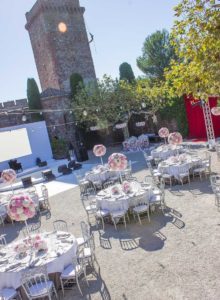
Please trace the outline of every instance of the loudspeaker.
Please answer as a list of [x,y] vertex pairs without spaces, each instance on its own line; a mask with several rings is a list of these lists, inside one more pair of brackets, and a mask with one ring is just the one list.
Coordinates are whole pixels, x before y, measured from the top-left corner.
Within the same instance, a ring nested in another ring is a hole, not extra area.
[[51,181],[55,179],[55,175],[51,172],[53,171],[49,169],[41,172],[42,173],[42,177],[47,181]]
[[33,185],[32,180],[33,179],[29,176],[30,177],[21,178],[22,183],[24,188],[27,188],[32,186]]

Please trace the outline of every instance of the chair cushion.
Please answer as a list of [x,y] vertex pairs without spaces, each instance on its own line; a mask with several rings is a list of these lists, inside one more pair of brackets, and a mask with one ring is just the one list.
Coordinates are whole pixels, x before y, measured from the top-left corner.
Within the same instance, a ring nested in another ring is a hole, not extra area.
[[126,211],[122,210],[117,210],[119,211],[115,211],[111,213],[111,214],[113,218],[122,217],[125,215]]
[[197,168],[193,170],[194,174],[195,172],[198,173],[196,172],[200,173],[198,172],[204,172],[205,170],[205,168],[201,167],[199,168]]
[[40,284],[39,282],[39,284],[35,284],[29,288],[29,289],[31,296],[36,296],[34,297],[38,296],[40,297],[42,295],[46,295],[48,292],[48,290],[51,290],[53,286],[53,282],[48,280],[47,282],[44,282]]
[[172,176],[173,175],[167,174],[162,174],[163,179],[164,178],[166,178],[170,179]]
[[104,217],[108,215],[109,215],[109,211],[104,209],[105,210],[100,209],[102,210],[98,210],[96,213],[97,216],[100,217]]
[[92,211],[96,210],[96,205],[94,204],[95,205],[90,205],[86,206],[86,211]]
[[76,270],[79,274],[82,269],[80,265],[75,266],[73,265],[68,265],[61,274],[61,278],[63,279],[74,278],[76,277]]
[[160,202],[161,200],[161,195],[155,195],[150,198],[150,203]]
[[0,291],[0,300],[9,300],[16,297],[17,293],[17,291],[15,289],[11,288],[5,288],[1,290]]
[[133,208],[133,211],[137,213],[146,212],[148,210],[148,206],[144,204],[143,205],[135,206],[137,207]]
[[91,249],[89,247],[85,247],[87,248],[84,248],[84,257],[86,258],[91,257],[92,253],[91,254]]
[[76,239],[77,243],[78,246],[82,245],[85,241],[83,237],[80,237]]

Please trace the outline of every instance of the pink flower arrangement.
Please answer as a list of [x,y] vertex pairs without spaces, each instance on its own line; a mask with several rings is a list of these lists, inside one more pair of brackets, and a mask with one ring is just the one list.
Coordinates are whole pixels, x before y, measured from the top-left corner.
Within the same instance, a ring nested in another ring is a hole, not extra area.
[[132,192],[132,187],[130,182],[126,181],[125,180],[122,184],[122,188],[125,194],[126,193],[127,194]]
[[115,171],[122,171],[126,169],[128,163],[127,158],[124,154],[118,153],[114,153],[108,157],[108,163],[110,170]]
[[95,156],[100,157],[105,155],[106,153],[106,147],[104,145],[100,144],[101,145],[95,145],[93,149],[93,152]]
[[116,195],[120,194],[120,191],[119,186],[116,185],[111,188],[111,193],[112,195]]
[[16,178],[16,176],[17,176],[15,171],[12,169],[6,169],[8,170],[3,170],[1,175],[1,179],[5,182],[10,183],[10,184],[14,182]]
[[20,255],[23,254],[25,254],[27,252],[28,248],[28,246],[23,242],[16,244],[15,248],[14,249],[15,252]]
[[161,138],[165,138],[169,136],[169,132],[168,128],[164,127],[162,127],[158,132],[158,134]]
[[16,221],[25,221],[30,218],[34,217],[35,213],[35,205],[33,201],[28,195],[23,194],[19,194],[11,197],[10,202],[8,208],[8,212],[11,218]]
[[181,144],[183,140],[182,137],[182,135],[178,132],[172,132],[174,133],[170,133],[168,139],[169,144],[178,145],[176,144]]
[[45,239],[41,239],[43,238],[39,235],[37,235],[32,239],[33,247],[36,249],[34,250],[41,251],[47,251],[48,249],[47,243]]

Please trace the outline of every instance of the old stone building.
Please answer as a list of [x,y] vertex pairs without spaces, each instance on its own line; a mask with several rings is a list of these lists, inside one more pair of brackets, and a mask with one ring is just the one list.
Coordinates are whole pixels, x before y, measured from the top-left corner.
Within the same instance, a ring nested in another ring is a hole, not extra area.
[[59,89],[69,91],[69,79],[72,73],[78,73],[84,78],[85,82],[93,80],[96,80],[95,72],[83,15],[86,8],[80,7],[79,0],[37,0],[31,10],[26,15],[27,22],[26,27],[29,33],[41,85],[43,91],[49,88]]

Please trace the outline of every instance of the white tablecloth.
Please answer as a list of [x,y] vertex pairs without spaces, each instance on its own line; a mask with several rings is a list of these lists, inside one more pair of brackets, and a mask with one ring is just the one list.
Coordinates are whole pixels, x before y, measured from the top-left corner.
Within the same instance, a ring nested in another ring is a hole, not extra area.
[[99,165],[95,167],[90,171],[85,174],[85,179],[94,183],[98,182],[99,183],[101,184],[108,180],[112,180],[110,179],[114,177],[118,177],[120,176],[119,172],[111,171],[109,170],[108,166],[104,165],[104,166]]
[[183,147],[181,146],[175,146],[177,147],[170,145],[163,145],[151,151],[151,156],[154,158],[159,158],[163,160],[167,159],[169,157],[177,154],[182,152],[183,151]]
[[[65,239],[70,242],[61,241],[56,235],[56,233],[45,233],[41,235],[45,237],[48,247],[48,252],[41,254],[33,253],[31,258],[31,251],[24,259],[19,259],[14,250],[14,246],[19,241],[11,243],[6,247],[0,250],[0,253],[6,253],[5,256],[0,255],[0,285],[0,289],[7,287],[12,287],[16,289],[21,286],[21,276],[25,269],[29,267],[30,263],[39,258],[35,266],[42,265],[47,265],[47,270],[48,274],[62,272],[67,265],[71,264],[73,258],[76,254],[77,244],[75,237],[72,235]],[[21,263],[21,265],[16,268],[12,270],[5,270],[5,268],[16,263]],[[10,260],[5,264],[1,263],[1,262],[6,259]]]
[[116,185],[120,188],[120,193],[117,195],[112,195],[111,192],[112,187],[110,187],[106,189],[99,192],[96,197],[97,208],[100,208],[112,212],[120,210],[128,210],[128,208],[139,204],[140,198],[145,197],[149,200],[152,195],[152,190],[151,186],[140,186],[142,185],[136,182],[132,182],[133,188],[131,193],[126,194],[122,191],[121,186],[120,184]]
[[197,157],[192,157],[188,155],[186,155],[186,159],[182,162],[180,161],[176,163],[174,162],[172,162],[172,158],[170,158],[166,160],[163,162],[159,163],[158,167],[158,171],[163,174],[165,173],[173,176],[177,179],[179,179],[179,174],[187,173],[190,169],[191,168],[195,166],[203,164],[201,158]]

